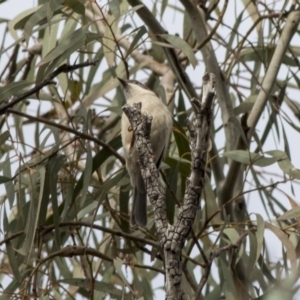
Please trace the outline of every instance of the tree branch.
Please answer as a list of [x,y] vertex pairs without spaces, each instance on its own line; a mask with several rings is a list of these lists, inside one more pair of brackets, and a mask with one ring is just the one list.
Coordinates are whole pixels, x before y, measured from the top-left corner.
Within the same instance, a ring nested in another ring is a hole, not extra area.
[[80,137],[81,139],[88,140],[92,141],[106,149],[112,153],[115,157],[119,159],[122,164],[125,164],[125,161],[123,157],[109,145],[98,139],[88,134],[83,133],[69,127],[53,122],[41,117],[37,117],[26,114],[22,112],[7,108],[6,112],[10,113],[24,117],[28,119],[54,127],[66,132],[72,133],[76,136]]
[[[233,249],[237,250],[243,241],[246,236],[250,233],[248,232],[244,232],[246,233],[241,234],[235,243],[227,245],[217,250],[211,252],[210,255],[209,261],[207,263],[204,273],[201,278],[200,282],[197,288],[195,295],[193,299],[196,300],[203,296],[201,294],[205,284],[207,281],[210,274],[210,270],[213,262],[215,258],[219,256],[222,252],[227,251]],[[257,229],[253,229],[250,231],[254,231]]]
[[247,124],[250,129],[248,135],[250,137],[252,136],[256,125],[262,113],[267,102],[268,97],[275,82],[284,56],[286,52],[291,40],[297,29],[298,25],[300,21],[300,11],[292,11],[288,16],[287,20],[276,47],[275,51],[273,55],[268,69],[265,76],[259,93],[253,107],[247,120]]
[[73,71],[77,69],[96,64],[96,60],[91,62],[87,61],[86,62],[78,64],[72,65],[63,64],[54,71],[41,82],[37,85],[31,89],[25,92],[21,95],[15,98],[10,102],[0,107],[0,115],[4,114],[8,108],[10,108],[25,99],[29,96],[34,94],[38,92],[44,87],[46,86],[54,83],[53,80],[55,77],[61,73],[67,73]]
[[141,103],[135,103],[132,107],[127,104],[122,108],[128,118],[135,134],[136,145],[142,174],[146,187],[148,197],[154,209],[155,222],[160,244],[164,251],[166,271],[166,300],[179,300],[183,299],[183,293],[181,285],[182,269],[181,259],[183,246],[191,230],[196,213],[199,207],[199,201],[201,193],[205,180],[205,171],[209,139],[211,116],[211,107],[214,96],[215,75],[207,73],[203,78],[203,94],[202,101],[195,99],[192,102],[194,106],[196,114],[196,120],[194,125],[190,120],[188,123],[191,139],[190,143],[192,154],[191,174],[188,180],[183,205],[179,210],[178,216],[174,225],[170,225],[167,220],[164,193],[158,182],[158,171],[153,160],[150,139],[152,117],[141,113]]
[[[264,79],[259,93],[253,107],[247,120],[247,126],[250,128],[247,135],[249,140],[250,140],[255,130],[258,121],[263,112],[269,96],[278,74],[282,61],[287,49],[300,21],[300,11],[294,11],[289,14],[287,21],[281,35],[267,71]],[[236,181],[236,175],[241,166],[240,162],[233,161],[229,169],[228,174],[225,181],[221,192],[222,198],[220,202],[222,205],[229,201],[233,195],[234,187],[235,186],[231,183]],[[245,145],[241,136],[237,142],[236,149],[243,149]]]

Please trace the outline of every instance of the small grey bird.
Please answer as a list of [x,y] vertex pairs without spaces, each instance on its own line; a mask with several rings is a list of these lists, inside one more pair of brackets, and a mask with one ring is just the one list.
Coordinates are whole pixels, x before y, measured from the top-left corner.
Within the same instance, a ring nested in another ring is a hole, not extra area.
[[[172,117],[166,105],[157,97],[155,93],[146,86],[135,80],[128,80],[128,81],[118,78],[123,87],[124,93],[128,104],[131,105],[140,102],[142,103],[142,113],[146,113],[153,117],[150,137],[154,158],[157,168],[158,168],[163,157],[166,144],[168,142],[172,125]],[[146,226],[147,222],[147,197],[146,188],[141,174],[138,154],[136,149],[134,136],[127,116],[123,113],[121,121],[121,133],[126,165],[130,178],[133,189],[133,205],[131,215],[131,225]]]

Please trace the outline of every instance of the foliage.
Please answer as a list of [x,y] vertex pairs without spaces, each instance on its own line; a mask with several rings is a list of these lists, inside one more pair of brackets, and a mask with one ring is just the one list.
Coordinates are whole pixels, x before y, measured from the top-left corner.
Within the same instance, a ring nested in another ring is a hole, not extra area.
[[[146,14],[144,5],[135,0],[88,1],[72,0],[39,0],[37,5],[10,19],[1,19],[2,39],[0,53],[0,120],[1,182],[0,283],[1,299],[87,299],[159,299],[163,286],[164,266],[157,239],[152,209],[148,206],[149,220],[146,229],[130,228],[128,218],[131,192],[129,179],[125,169],[120,136],[120,116],[125,100],[116,78],[135,78],[144,82],[160,95],[174,115],[173,133],[166,158],[162,166],[161,181],[165,187],[168,218],[173,223],[184,195],[191,159],[186,118],[194,118],[189,99],[199,93],[204,67],[217,75],[217,92],[204,191],[192,232],[183,252],[183,291],[192,298],[205,299],[256,299],[290,299],[298,293],[300,212],[298,203],[300,171],[297,167],[299,130],[299,17],[281,57],[278,53],[282,44],[280,39],[293,10],[299,14],[299,5],[288,1],[260,2],[255,6],[253,1],[206,1],[199,1],[199,9],[190,10],[193,1],[153,1]],[[281,67],[279,75],[273,63],[277,58]],[[8,6],[11,1],[0,1],[0,7]],[[255,109],[260,102],[261,109]]]

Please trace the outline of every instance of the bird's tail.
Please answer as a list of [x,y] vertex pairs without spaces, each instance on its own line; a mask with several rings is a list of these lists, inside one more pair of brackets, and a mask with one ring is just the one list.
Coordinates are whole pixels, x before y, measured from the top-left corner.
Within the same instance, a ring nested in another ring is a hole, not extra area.
[[139,189],[135,188],[134,190],[133,197],[133,204],[131,216],[131,225],[133,226],[137,225],[143,227],[147,226],[147,196],[145,188],[143,189]]

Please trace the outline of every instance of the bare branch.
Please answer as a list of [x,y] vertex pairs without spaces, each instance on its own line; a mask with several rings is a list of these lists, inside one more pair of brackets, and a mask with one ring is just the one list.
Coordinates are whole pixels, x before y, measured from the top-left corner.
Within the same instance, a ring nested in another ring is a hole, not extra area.
[[109,145],[106,143],[92,136],[82,132],[80,132],[76,130],[66,126],[53,122],[41,117],[37,117],[26,114],[22,112],[8,108],[5,110],[9,113],[10,113],[24,117],[31,120],[49,125],[57,128],[65,132],[73,133],[74,135],[79,137],[82,139],[88,140],[92,141],[106,149],[110,151],[115,157],[119,159],[122,164],[125,164],[125,161],[123,157]]
[[259,93],[249,116],[247,122],[247,124],[250,129],[248,134],[249,138],[252,136],[256,125],[262,113],[267,102],[268,97],[277,77],[283,58],[289,45],[291,40],[297,29],[298,25],[300,21],[300,11],[292,11],[288,16],[286,23],[282,32],[276,48],[271,60],[270,65],[265,76]]
[[191,138],[190,142],[192,154],[192,166],[191,174],[188,180],[183,205],[179,210],[177,219],[174,225],[168,224],[166,213],[166,208],[163,190],[159,185],[158,178],[158,172],[153,160],[150,139],[152,117],[141,113],[141,103],[135,103],[132,107],[127,104],[122,108],[128,118],[135,134],[136,145],[142,174],[147,190],[147,194],[154,209],[155,222],[159,238],[159,241],[164,251],[166,271],[166,299],[183,299],[183,292],[181,287],[182,267],[181,259],[183,246],[191,230],[196,213],[199,207],[199,200],[205,180],[205,171],[209,139],[211,116],[211,107],[214,96],[215,75],[207,73],[203,78],[203,96],[201,101],[196,99],[192,101],[194,105],[196,116],[195,124],[188,122]]
[[[286,24],[282,32],[281,36],[279,40],[268,69],[262,84],[262,86],[254,105],[249,116],[247,120],[247,124],[249,128],[248,135],[248,139],[251,138],[255,130],[258,121],[264,110],[268,97],[273,86],[276,80],[282,60],[290,43],[291,39],[295,32],[300,21],[300,11],[294,11],[289,14]],[[220,201],[222,205],[231,199],[232,195],[233,197],[234,185],[231,183],[236,180],[237,173],[241,167],[240,163],[236,161],[233,161],[230,166],[227,177],[220,193],[221,197]],[[244,149],[245,144],[241,136],[237,142],[236,149]]]
[[10,108],[30,96],[38,92],[44,87],[46,86],[54,83],[53,80],[56,76],[62,73],[66,73],[71,72],[77,69],[96,64],[96,60],[91,62],[87,61],[86,62],[78,64],[72,65],[63,64],[54,71],[41,82],[33,88],[25,92],[21,95],[15,98],[10,102],[0,107],[0,115],[4,114],[8,108]]

